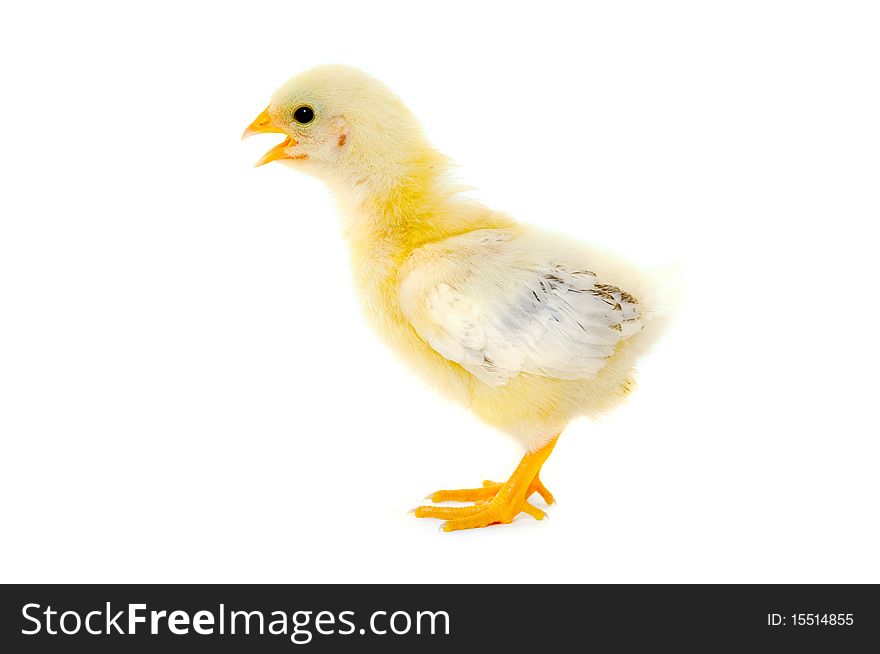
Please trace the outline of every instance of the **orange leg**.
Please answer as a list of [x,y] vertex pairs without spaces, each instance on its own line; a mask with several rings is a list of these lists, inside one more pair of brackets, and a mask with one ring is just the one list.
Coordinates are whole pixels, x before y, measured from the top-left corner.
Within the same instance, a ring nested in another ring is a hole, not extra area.
[[549,456],[558,438],[556,437],[536,452],[527,452],[515,471],[505,483],[485,482],[483,488],[451,491],[439,491],[429,496],[432,501],[456,500],[461,501],[474,501],[475,505],[464,507],[446,507],[420,506],[415,509],[415,517],[430,517],[448,520],[440,527],[446,531],[484,527],[492,524],[509,523],[522,511],[539,520],[547,515],[541,510],[526,501],[534,492],[538,492],[549,504],[553,502],[553,497],[540,481],[539,474],[544,463]]

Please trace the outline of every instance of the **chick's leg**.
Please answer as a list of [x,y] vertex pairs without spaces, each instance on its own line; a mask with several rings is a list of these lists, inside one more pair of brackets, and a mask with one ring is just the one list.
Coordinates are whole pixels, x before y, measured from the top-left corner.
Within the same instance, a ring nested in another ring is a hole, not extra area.
[[430,497],[435,501],[443,501],[437,497],[451,500],[456,499],[476,501],[472,507],[444,507],[420,506],[415,511],[416,517],[432,517],[448,520],[440,527],[446,531],[483,527],[493,524],[510,523],[520,512],[524,512],[539,520],[545,517],[545,513],[528,502],[527,498],[534,492],[538,492],[551,503],[553,499],[541,483],[538,475],[544,463],[549,456],[556,442],[557,437],[535,452],[527,452],[517,468],[508,480],[496,488],[494,482],[487,482],[482,489],[466,489],[459,491],[440,491]]

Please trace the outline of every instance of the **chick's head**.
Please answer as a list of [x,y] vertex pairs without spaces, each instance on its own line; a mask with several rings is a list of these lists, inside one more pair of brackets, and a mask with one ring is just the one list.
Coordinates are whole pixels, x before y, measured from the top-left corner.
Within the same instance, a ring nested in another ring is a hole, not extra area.
[[330,181],[341,181],[359,184],[393,176],[428,149],[418,122],[396,95],[379,81],[357,69],[338,65],[327,65],[317,67],[293,77],[275,92],[269,105],[245,131],[243,137],[259,133],[281,133],[286,139],[265,154],[255,165],[278,161]]

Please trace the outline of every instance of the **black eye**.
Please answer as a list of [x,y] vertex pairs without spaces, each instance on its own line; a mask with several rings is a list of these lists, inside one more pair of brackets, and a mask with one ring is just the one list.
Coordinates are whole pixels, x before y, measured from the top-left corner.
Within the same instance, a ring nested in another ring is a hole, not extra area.
[[307,106],[301,106],[295,110],[293,116],[295,121],[301,124],[307,124],[311,122],[314,118],[314,112],[312,108]]

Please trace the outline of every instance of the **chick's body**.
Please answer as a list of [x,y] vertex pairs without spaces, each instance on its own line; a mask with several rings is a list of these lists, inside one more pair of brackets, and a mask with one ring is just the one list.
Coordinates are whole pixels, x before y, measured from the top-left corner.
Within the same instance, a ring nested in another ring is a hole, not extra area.
[[[451,198],[430,204],[432,217],[392,232],[379,228],[391,208],[385,202],[377,215],[362,208],[351,216],[348,231],[356,280],[370,320],[387,342],[428,381],[447,395],[467,405],[479,418],[515,437],[529,450],[536,450],[558,434],[574,416],[601,414],[622,400],[631,388],[635,359],[654,336],[648,289],[635,271],[602,252],[514,222],[503,215],[465,201]],[[541,359],[541,347],[558,351],[564,360],[552,367],[524,366],[529,355]],[[637,312],[625,313],[620,292],[636,301]],[[586,344],[566,335],[565,328],[580,331]],[[493,322],[509,321],[506,331],[503,323],[491,339]],[[593,356],[575,358],[576,350]],[[590,302],[581,315],[575,309]],[[403,202],[402,213],[407,216],[407,202]]]
[[[333,192],[345,217],[345,233],[351,247],[354,275],[369,319],[390,346],[441,392],[465,404],[481,419],[518,439],[528,452],[509,482],[479,489],[435,492],[434,499],[475,500],[473,508],[420,507],[416,515],[447,518],[447,530],[511,521],[522,510],[540,519],[544,513],[525,501],[535,491],[552,500],[537,476],[559,433],[574,416],[603,413],[621,401],[631,388],[635,362],[662,330],[651,282],[619,257],[516,222],[461,195],[448,180],[447,161],[428,144],[415,120],[398,99],[377,81],[354,69],[333,66],[316,68],[291,80],[277,92],[269,107],[246,133],[277,130],[288,138],[260,161],[277,159],[323,178]],[[296,118],[311,111],[315,116],[301,125]]]

